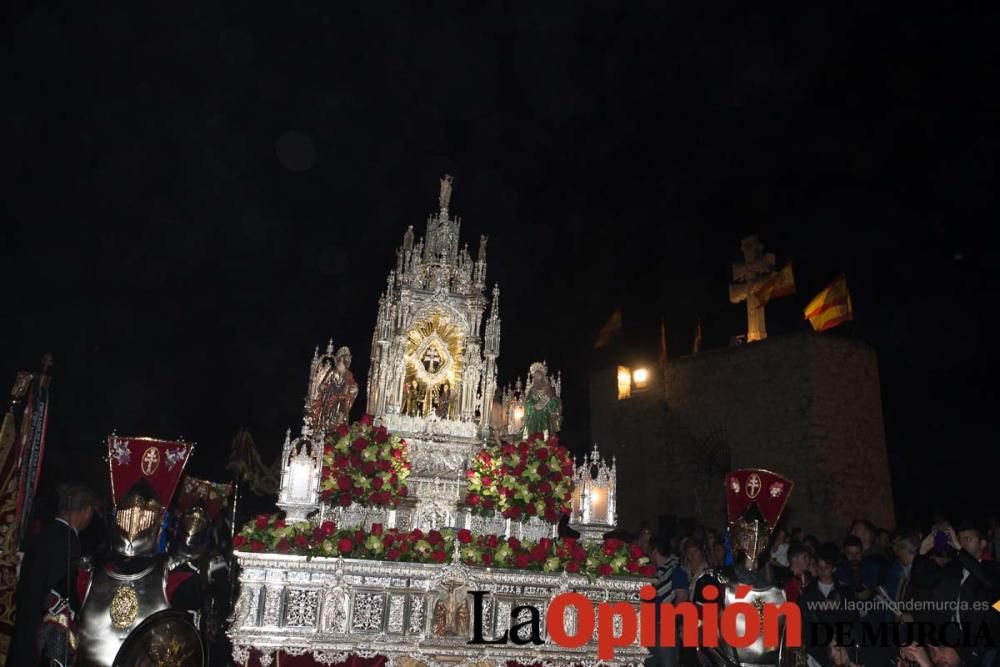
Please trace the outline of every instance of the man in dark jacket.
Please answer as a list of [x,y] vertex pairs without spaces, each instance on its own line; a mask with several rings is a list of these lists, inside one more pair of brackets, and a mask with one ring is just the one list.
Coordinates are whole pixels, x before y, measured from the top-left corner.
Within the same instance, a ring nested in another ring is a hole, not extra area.
[[[985,531],[973,522],[960,523],[958,533],[947,523],[935,527],[921,543],[920,553],[914,560],[913,577],[924,589],[932,590],[935,599],[954,603],[954,608],[940,614],[937,620],[941,623],[955,623],[970,642],[959,651],[965,661],[979,664],[987,651],[1000,643],[1000,628],[995,621],[996,613],[989,607],[1000,595],[1000,563],[982,559],[986,548]],[[943,533],[946,544],[954,553],[951,560],[939,566],[928,555],[934,550],[936,534]]]
[[27,546],[21,567],[16,594],[16,622],[6,664],[28,667],[37,665],[40,658],[38,651],[38,634],[43,618],[56,599],[68,600],[73,613],[79,611],[80,605],[75,584],[80,551],[79,532],[87,528],[93,515],[95,501],[94,494],[88,488],[77,486],[60,488],[56,516]]

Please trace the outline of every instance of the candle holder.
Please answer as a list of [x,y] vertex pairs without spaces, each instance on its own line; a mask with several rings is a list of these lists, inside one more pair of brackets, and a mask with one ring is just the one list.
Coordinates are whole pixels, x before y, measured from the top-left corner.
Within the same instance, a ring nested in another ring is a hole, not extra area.
[[616,462],[613,456],[610,467],[600,455],[596,443],[592,452],[584,457],[582,464],[574,466],[574,487],[570,526],[580,533],[582,541],[602,541],[603,535],[616,528]]
[[290,430],[286,432],[286,437],[282,452],[282,462],[280,486],[277,505],[286,512],[286,521],[291,522],[307,521],[309,515],[319,508],[318,494],[322,465],[323,445],[309,437],[308,429],[303,429],[303,434],[293,441],[290,437]]

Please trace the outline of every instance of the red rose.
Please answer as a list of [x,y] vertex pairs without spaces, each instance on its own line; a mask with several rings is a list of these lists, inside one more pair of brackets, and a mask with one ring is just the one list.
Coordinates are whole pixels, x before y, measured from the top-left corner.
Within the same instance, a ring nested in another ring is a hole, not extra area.
[[641,576],[646,577],[651,577],[655,576],[656,571],[656,567],[651,564],[647,564],[649,565],[642,566],[639,571]]
[[548,459],[549,455],[548,449],[544,447],[541,447],[536,450],[536,456],[538,460],[544,462]]
[[509,515],[509,518],[515,519],[519,519],[521,515],[521,511],[520,508],[515,506],[516,507],[510,507],[505,514]]
[[530,504],[525,507],[525,513],[529,516],[534,516],[537,512],[537,510],[534,504]]
[[541,545],[537,545],[529,551],[529,555],[530,559],[537,562],[544,561],[548,555],[546,550]]
[[386,442],[389,438],[389,434],[383,426],[376,430],[374,439],[377,444],[382,444]]
[[547,508],[544,513],[545,518],[548,522],[553,523],[557,523],[559,519],[559,515],[553,510]]
[[612,573],[612,569],[610,565],[606,564],[599,564],[597,570],[598,576],[610,576]]
[[486,537],[486,543],[489,548],[494,549],[498,546],[498,536],[491,534]]
[[[385,534],[382,541],[384,546],[387,547],[391,546],[394,542],[396,538],[394,534],[390,532]],[[373,526],[374,529],[374,523]]]
[[373,489],[377,491],[383,487],[384,483],[383,479],[381,477],[377,477],[373,479],[372,484]]
[[419,540],[423,538],[424,537],[423,532],[419,529],[415,529],[411,532],[411,536],[413,540]]
[[574,544],[571,549],[571,556],[574,560],[579,561],[585,561],[588,555],[585,548],[578,544]]
[[638,571],[640,566],[637,561],[631,560],[627,563],[626,568],[630,573],[634,573]]
[[350,427],[346,424],[340,424],[335,431],[338,435],[342,437],[348,435],[350,431]]
[[350,493],[342,493],[339,499],[339,505],[343,507],[347,507],[351,505],[352,499]]
[[410,546],[408,542],[403,542],[400,546],[400,550],[401,554],[408,554],[410,550]]
[[612,540],[607,540],[603,545],[603,550],[606,555],[610,556],[614,555],[618,547],[614,544]]
[[366,425],[371,425],[373,421],[373,419],[372,415],[368,414],[364,414],[360,419],[360,423]]
[[334,522],[330,521],[324,521],[320,527],[324,535],[329,536],[333,534],[336,530],[336,526]]
[[279,540],[275,547],[275,549],[278,553],[287,554],[289,550],[289,543],[287,538],[283,538]]
[[375,467],[374,463],[370,462],[365,462],[362,466],[362,471],[364,475],[368,476],[372,476],[375,471]]
[[265,550],[265,545],[262,541],[258,540],[253,540],[250,545],[250,551],[255,552],[261,552]]
[[389,561],[397,561],[400,557],[400,551],[396,549],[389,549],[386,554]]
[[483,502],[483,507],[486,509],[493,509],[494,507],[494,501],[490,499],[485,499]]
[[573,561],[566,563],[565,568],[566,572],[575,573],[579,572],[580,567],[578,562]]
[[297,548],[303,549],[308,547],[308,540],[306,536],[301,534],[295,537],[294,543]]
[[435,546],[441,543],[443,539],[441,533],[437,530],[431,530],[427,535],[427,540],[430,545]]
[[641,547],[637,545],[633,544],[634,545],[630,545],[630,554],[632,558],[639,558],[645,555]]
[[338,468],[345,468],[348,464],[348,458],[342,454],[337,454],[334,458],[334,466]]
[[552,543],[551,538],[542,537],[537,544],[547,552],[551,549]]
[[364,451],[368,447],[369,443],[367,439],[363,437],[357,437],[353,442],[351,446],[354,451],[359,452]]
[[242,535],[237,535],[233,540],[233,545],[235,548],[239,548],[247,543],[247,538]]
[[356,454],[351,454],[349,461],[351,466],[358,467],[362,464],[361,457]]
[[544,494],[550,494],[552,491],[552,487],[550,483],[546,481],[542,481],[539,485],[539,491]]
[[527,554],[521,554],[517,555],[514,560],[516,568],[526,569],[529,565],[529,558]]
[[562,466],[562,471],[563,476],[568,477],[573,474],[573,466],[572,461]]
[[267,528],[269,523],[269,517],[266,515],[259,515],[255,521],[256,528],[259,530],[263,530]]
[[479,496],[473,493],[469,493],[466,498],[466,504],[473,507],[477,505],[479,501]]
[[394,448],[391,454],[394,459],[398,459],[402,457],[403,452],[402,449]]
[[340,539],[337,544],[338,549],[341,554],[349,554],[353,550],[354,544],[350,539],[345,537]]
[[380,536],[383,534],[383,525],[380,523],[373,523],[371,526],[370,531],[371,535]]
[[471,532],[467,529],[462,528],[457,533],[457,538],[461,543],[466,544],[470,543],[472,538]]
[[493,561],[492,555],[488,553],[484,553],[481,558],[482,564],[486,566],[490,566]]
[[398,489],[397,493],[398,495],[403,497],[407,496],[408,492],[407,486],[403,485]]
[[442,550],[436,550],[432,552],[431,557],[434,562],[440,563],[445,561],[448,555]]
[[538,465],[537,472],[538,475],[544,477],[549,475],[550,471],[548,464],[542,463]]
[[390,472],[392,467],[390,462],[385,460],[381,460],[376,463],[376,467],[381,471],[386,472]]
[[347,476],[339,476],[337,482],[338,488],[342,491],[350,491],[353,485],[351,478]]
[[554,471],[549,475],[549,479],[554,483],[558,483],[563,480],[563,475],[558,471]]

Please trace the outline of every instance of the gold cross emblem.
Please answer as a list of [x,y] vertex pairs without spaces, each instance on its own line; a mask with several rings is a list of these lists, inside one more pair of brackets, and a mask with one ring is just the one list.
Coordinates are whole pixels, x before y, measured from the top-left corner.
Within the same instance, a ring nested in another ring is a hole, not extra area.
[[160,462],[160,455],[158,449],[155,447],[149,447],[144,453],[141,460],[141,466],[143,474],[147,476],[154,474],[158,467]]

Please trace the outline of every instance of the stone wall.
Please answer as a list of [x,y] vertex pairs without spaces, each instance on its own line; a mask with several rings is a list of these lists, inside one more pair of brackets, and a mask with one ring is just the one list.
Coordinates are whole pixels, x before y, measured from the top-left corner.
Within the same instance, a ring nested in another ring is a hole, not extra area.
[[761,467],[785,475],[796,483],[784,523],[789,527],[800,526],[824,539],[839,539],[853,518],[864,517],[883,527],[893,527],[894,519],[876,354],[866,344],[836,336],[805,333],[773,338],[745,346],[725,348],[671,361],[646,391],[619,402],[616,398],[614,368],[594,373],[591,380],[591,433],[603,453],[618,455],[619,524],[632,528],[645,519],[655,527],[662,517],[690,518],[721,528],[725,521],[722,479],[728,468]]

